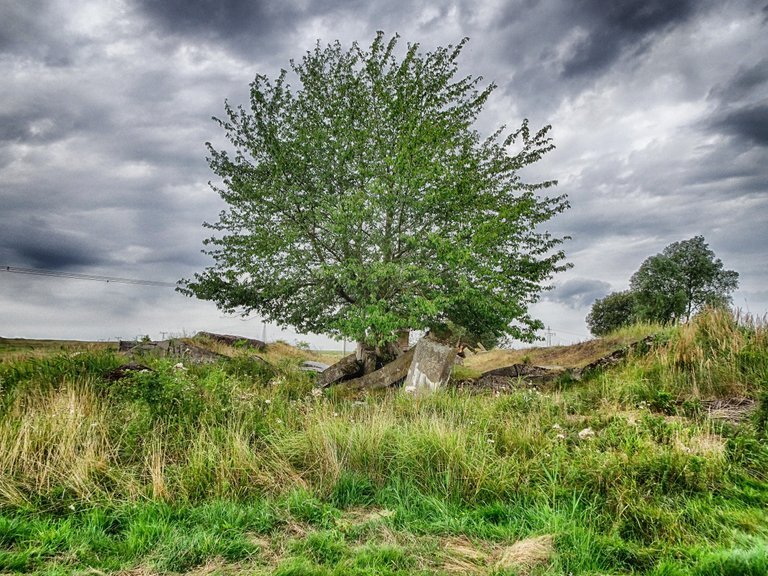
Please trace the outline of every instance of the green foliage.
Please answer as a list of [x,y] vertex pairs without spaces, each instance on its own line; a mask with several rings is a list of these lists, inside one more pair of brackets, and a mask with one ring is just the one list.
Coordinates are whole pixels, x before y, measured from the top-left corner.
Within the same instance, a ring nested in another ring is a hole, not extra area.
[[597,299],[592,306],[591,310],[586,319],[587,324],[592,334],[596,336],[604,336],[621,328],[632,324],[636,321],[635,302],[635,296],[629,291],[610,293],[602,299]]
[[638,316],[645,320],[665,323],[675,320],[690,319],[695,312],[707,306],[724,306],[730,302],[730,293],[738,287],[738,273],[731,270],[725,270],[722,262],[709,247],[702,236],[696,236],[688,240],[673,243],[666,247],[662,253],[646,259],[630,281],[631,290],[636,298]]
[[480,78],[457,78],[457,60],[466,42],[422,54],[418,44],[409,45],[401,60],[395,56],[397,36],[387,41],[380,32],[367,50],[355,43],[346,52],[338,42],[323,48],[319,44],[291,67],[299,88],[290,87],[285,70],[273,81],[259,74],[251,85],[250,109],[226,105],[226,118],[220,121],[235,154],[209,146],[211,167],[224,184],[216,190],[229,206],[217,223],[208,225],[216,234],[206,242],[215,264],[181,285],[184,293],[213,301],[224,310],[256,311],[269,321],[291,325],[303,332],[323,333],[379,346],[395,340],[400,330],[444,327],[450,323],[487,342],[506,335],[530,340],[540,325],[527,311],[554,273],[564,269],[561,241],[541,230],[545,222],[568,207],[564,196],[549,197],[538,194],[555,182],[524,183],[518,173],[552,149],[548,126],[532,134],[527,123],[505,136],[503,128],[483,140],[472,126],[495,86],[480,87]]

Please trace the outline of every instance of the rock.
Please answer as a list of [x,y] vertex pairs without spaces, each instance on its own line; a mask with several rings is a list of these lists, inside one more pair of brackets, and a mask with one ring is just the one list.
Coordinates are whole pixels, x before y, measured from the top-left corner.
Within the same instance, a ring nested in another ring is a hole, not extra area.
[[642,339],[631,343],[625,347],[615,350],[609,354],[602,357],[582,367],[576,376],[577,379],[593,371],[602,369],[608,367],[614,366],[627,357],[630,353],[646,351],[652,348],[655,342],[656,335],[649,335]]
[[318,377],[317,382],[318,386],[324,388],[341,381],[353,378],[361,372],[362,368],[361,364],[357,361],[356,354],[354,353],[343,358],[323,371]]
[[223,343],[235,347],[247,346],[259,351],[263,351],[267,348],[265,342],[256,339],[252,339],[234,335],[212,333],[203,331],[196,334],[196,337],[206,338],[210,340]]
[[321,373],[330,368],[330,365],[319,362],[311,361],[304,361],[300,366],[301,370],[314,372]]
[[[394,385],[404,379],[408,373],[409,367],[412,362],[416,348],[413,348],[379,369],[375,371],[357,378],[343,382],[339,385],[351,389],[376,389],[383,388]],[[324,372],[321,376],[325,376]]]
[[138,345],[138,341],[126,341],[120,340],[118,344],[118,351],[121,352],[126,352],[130,350],[134,347]]
[[140,356],[167,357],[183,359],[195,363],[205,363],[214,362],[228,357],[225,356],[188,342],[174,339],[175,340],[154,341],[137,343],[132,347],[122,352],[135,356]]
[[483,373],[474,385],[481,388],[502,389],[513,387],[521,381],[529,385],[541,385],[549,383],[566,374],[570,374],[572,371],[566,368],[559,366],[540,366],[529,364],[512,364],[514,365],[498,368]]
[[434,391],[444,386],[449,380],[456,353],[456,349],[452,346],[448,346],[423,337],[414,348],[414,356],[407,374],[405,382],[405,390],[414,392],[429,391]]

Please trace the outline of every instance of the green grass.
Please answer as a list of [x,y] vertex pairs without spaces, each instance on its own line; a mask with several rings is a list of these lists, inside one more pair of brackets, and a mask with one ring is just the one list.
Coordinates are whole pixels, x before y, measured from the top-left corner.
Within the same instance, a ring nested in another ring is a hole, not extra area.
[[[0,363],[0,573],[59,574],[87,573],[174,574],[599,574],[698,575],[768,573],[768,445],[766,432],[768,353],[765,327],[711,311],[691,324],[667,330],[655,346],[585,381],[565,383],[549,394],[523,389],[501,395],[450,389],[422,398],[394,391],[355,397],[312,393],[312,376],[296,369],[300,355],[271,358],[272,369],[241,356],[215,364],[176,369],[174,360],[146,360],[155,369],[111,384],[102,377],[122,360],[108,351],[58,355]],[[732,422],[707,417],[706,402],[736,396],[757,401],[753,416]]]

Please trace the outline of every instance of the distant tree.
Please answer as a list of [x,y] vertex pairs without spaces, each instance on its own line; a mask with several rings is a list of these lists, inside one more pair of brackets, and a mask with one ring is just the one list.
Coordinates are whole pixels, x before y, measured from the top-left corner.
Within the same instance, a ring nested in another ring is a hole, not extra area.
[[630,286],[637,303],[637,312],[640,319],[664,323],[686,319],[705,306],[718,306],[730,304],[730,295],[738,286],[738,273],[731,270],[725,270],[722,262],[709,247],[703,236],[696,236],[691,239],[671,244],[661,253],[646,259],[631,279]]
[[556,183],[525,184],[518,173],[553,148],[547,127],[531,134],[527,123],[504,137],[504,127],[483,140],[472,126],[495,86],[479,87],[480,78],[456,78],[458,57],[466,42],[422,54],[417,44],[409,45],[401,59],[395,58],[396,36],[387,42],[380,32],[367,51],[355,44],[346,52],[338,42],[306,53],[301,62],[290,61],[299,88],[292,87],[284,70],[274,82],[259,74],[250,87],[250,110],[226,106],[226,120],[218,120],[234,149],[234,155],[209,147],[211,168],[224,184],[215,188],[228,205],[216,224],[206,224],[217,234],[206,242],[215,264],[182,285],[182,292],[213,301],[224,310],[256,311],[271,322],[354,340],[379,354],[405,329],[443,329],[452,323],[484,338],[506,335],[531,340],[542,324],[527,312],[554,273],[565,268],[560,240],[541,230],[542,224],[567,207],[565,196],[548,197],[537,194]]
[[604,336],[623,326],[631,324],[636,320],[636,303],[634,294],[630,291],[615,292],[595,301],[586,319],[587,324],[592,334],[596,336]]

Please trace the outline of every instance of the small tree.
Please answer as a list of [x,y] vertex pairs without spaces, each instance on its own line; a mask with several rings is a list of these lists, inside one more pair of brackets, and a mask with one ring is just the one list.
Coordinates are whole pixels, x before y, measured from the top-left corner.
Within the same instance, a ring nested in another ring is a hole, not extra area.
[[184,293],[213,301],[227,311],[256,312],[276,323],[353,340],[380,353],[404,330],[462,326],[474,334],[532,339],[541,324],[526,311],[554,273],[565,268],[559,240],[538,227],[568,206],[564,196],[549,197],[536,195],[555,183],[525,184],[517,173],[553,148],[546,128],[531,134],[527,122],[506,137],[502,128],[483,141],[472,125],[495,86],[479,87],[480,78],[457,78],[457,59],[466,41],[422,55],[417,44],[409,45],[402,59],[395,58],[397,36],[387,42],[379,32],[368,51],[355,44],[345,52],[339,43],[315,49],[290,66],[300,86],[292,89],[285,70],[273,82],[261,75],[251,84],[250,111],[226,105],[226,120],[218,120],[234,149],[234,156],[209,146],[211,167],[224,183],[215,189],[229,205],[216,224],[205,224],[218,234],[206,241],[215,264],[181,285]]
[[731,300],[730,295],[738,286],[738,273],[731,270],[724,270],[723,263],[706,244],[703,236],[696,236],[688,240],[673,243],[666,247],[662,253],[648,258],[631,278],[630,285],[637,302],[637,312],[641,319],[663,323],[677,320],[688,319],[697,311],[706,306],[720,306],[729,304]]
[[628,291],[615,292],[595,301],[586,319],[587,324],[592,334],[596,336],[604,336],[623,326],[631,324],[636,320],[636,306],[634,293]]

